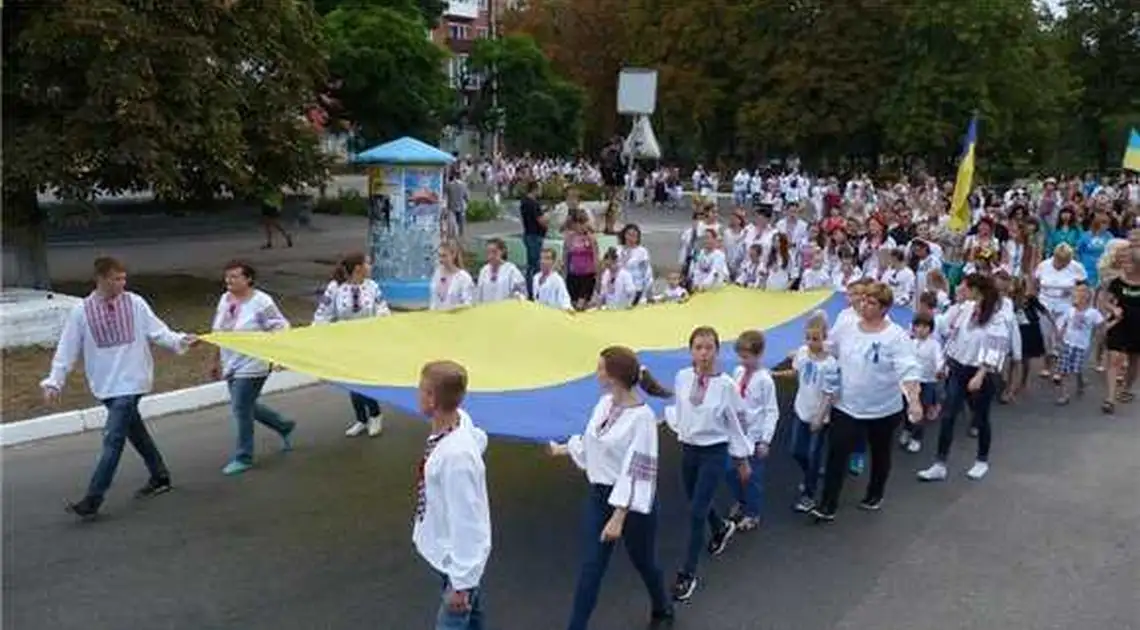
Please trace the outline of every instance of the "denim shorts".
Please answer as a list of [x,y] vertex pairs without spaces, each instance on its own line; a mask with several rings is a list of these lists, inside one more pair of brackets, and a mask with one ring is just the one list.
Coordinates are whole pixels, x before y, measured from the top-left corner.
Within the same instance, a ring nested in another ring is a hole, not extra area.
[[932,407],[939,404],[941,399],[940,390],[940,384],[936,382],[924,382],[920,384],[920,401],[924,408]]

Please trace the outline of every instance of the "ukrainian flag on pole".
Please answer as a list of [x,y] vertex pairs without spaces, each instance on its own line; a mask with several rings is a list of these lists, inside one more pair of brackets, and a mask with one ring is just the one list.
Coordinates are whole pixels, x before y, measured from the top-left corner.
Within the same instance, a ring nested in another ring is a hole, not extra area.
[[963,146],[950,212],[949,228],[957,232],[963,232],[970,226],[972,215],[968,200],[971,188],[975,165],[976,144],[977,136],[977,116],[975,115],[970,122]]
[[1122,168],[1140,173],[1140,132],[1132,128],[1128,144],[1126,148],[1122,164]]

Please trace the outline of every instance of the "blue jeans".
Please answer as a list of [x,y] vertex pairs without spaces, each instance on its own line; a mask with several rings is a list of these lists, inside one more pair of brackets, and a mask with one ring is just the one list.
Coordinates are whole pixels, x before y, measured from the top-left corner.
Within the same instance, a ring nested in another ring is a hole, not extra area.
[[481,589],[477,588],[470,590],[469,601],[470,606],[467,612],[461,613],[453,613],[448,605],[452,589],[447,578],[443,576],[443,586],[440,605],[437,614],[435,626],[435,630],[480,630],[484,629],[483,595]]
[[533,279],[540,269],[541,252],[543,247],[544,237],[539,235],[531,234],[527,234],[522,237],[526,252],[526,280],[527,292],[531,299],[536,298],[533,294]]
[[970,408],[972,416],[972,426],[978,430],[976,457],[978,461],[988,461],[992,437],[990,418],[990,410],[997,390],[994,375],[988,375],[984,378],[982,386],[976,393],[969,393],[967,387],[979,368],[961,364],[952,360],[948,360],[948,377],[946,381],[946,395],[939,420],[940,424],[937,452],[937,461],[946,462],[953,441],[955,420],[965,406]]
[[727,462],[726,480],[736,502],[740,505],[744,516],[755,518],[759,518],[763,510],[764,494],[764,483],[765,459],[757,458],[754,452],[749,461],[752,473],[747,483],[742,483],[734,463],[730,458]]
[[380,410],[379,403],[373,399],[355,392],[350,392],[350,400],[353,408],[356,421],[362,424],[366,424],[370,418],[375,417],[380,415]]
[[162,457],[138,411],[138,405],[141,395],[127,395],[101,400],[108,411],[108,415],[104,429],[102,451],[88,488],[87,497],[101,505],[104,496],[113,481],[126,442],[128,440],[141,457],[148,470],[151,480],[169,480],[169,474]]
[[[582,558],[568,630],[586,630],[591,615],[595,607],[603,579],[616,542],[604,543],[600,541],[601,532],[614,511],[609,502],[612,486],[590,485],[582,522]],[[654,511],[649,514],[628,512],[623,526],[622,539],[631,562],[639,574],[649,593],[653,612],[664,612],[670,605],[666,595],[662,573],[656,559],[657,521],[657,511],[654,505]]]
[[793,458],[799,466],[802,472],[803,495],[814,499],[818,487],[819,473],[823,460],[826,443],[826,425],[817,432],[811,432],[810,423],[797,420],[792,431],[791,449]]
[[254,420],[272,429],[282,436],[286,436],[294,429],[294,423],[285,420],[275,411],[256,402],[268,377],[232,377],[226,380],[231,399],[231,413],[236,426],[237,438],[236,448],[233,460],[252,464],[254,448]]
[[700,555],[706,544],[705,532],[706,524],[713,533],[720,532],[726,525],[715,511],[713,505],[717,489],[724,477],[724,472],[728,464],[728,457],[727,443],[705,446],[682,444],[682,478],[684,490],[689,501],[690,533],[688,546],[682,572],[688,575],[695,575]]

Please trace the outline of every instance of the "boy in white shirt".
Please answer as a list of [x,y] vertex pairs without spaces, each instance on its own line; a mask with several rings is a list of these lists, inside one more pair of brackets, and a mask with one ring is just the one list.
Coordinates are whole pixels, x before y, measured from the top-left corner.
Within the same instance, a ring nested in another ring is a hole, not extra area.
[[147,484],[136,493],[137,498],[150,498],[171,490],[170,476],[162,457],[138,411],[139,400],[153,388],[153,361],[148,343],[153,342],[180,353],[198,342],[196,336],[172,332],[154,313],[144,298],[125,289],[127,275],[125,266],[115,258],[101,257],[94,260],[95,290],[71,311],[64,326],[52,363],[50,373],[41,383],[45,400],[56,404],[71,367],[82,356],[90,392],[107,408],[107,418],[103,433],[102,451],[84,499],[67,505],[67,511],[85,520],[96,516],[115,475],[125,444],[128,440],[142,458],[150,474]]
[[728,517],[736,522],[738,531],[745,532],[754,529],[759,525],[764,501],[764,466],[779,418],[778,402],[775,384],[770,372],[761,365],[766,342],[763,332],[750,330],[740,334],[734,346],[741,364],[733,372],[733,377],[738,386],[744,407],[743,429],[753,447],[753,452],[750,458],[751,475],[747,481],[742,481],[735,470],[728,470],[727,480],[736,502]]
[[1062,405],[1067,404],[1070,400],[1067,388],[1067,381],[1070,375],[1076,375],[1078,396],[1083,392],[1085,385],[1082,373],[1094,331],[1106,321],[1101,312],[1091,305],[1091,291],[1086,284],[1078,284],[1073,291],[1073,304],[1061,312],[1057,320],[1058,340],[1061,349],[1056,372],[1052,378],[1057,390],[1057,404]]
[[487,437],[460,408],[467,389],[467,372],[462,366],[451,361],[438,361],[426,364],[421,371],[418,398],[421,413],[431,418],[431,430],[417,477],[413,543],[417,551],[443,579],[443,594],[435,626],[437,630],[480,630],[485,626],[480,584],[491,549],[491,528],[485,466],[483,460]]
[[[941,345],[933,335],[935,325],[934,320],[929,314],[921,313],[915,316],[912,323],[912,341],[916,358],[920,371],[920,397],[923,408],[925,421],[935,421],[941,410],[938,386],[945,369],[945,356]],[[916,453],[921,451],[923,432],[923,424],[906,421],[900,433],[899,443],[907,452]]]

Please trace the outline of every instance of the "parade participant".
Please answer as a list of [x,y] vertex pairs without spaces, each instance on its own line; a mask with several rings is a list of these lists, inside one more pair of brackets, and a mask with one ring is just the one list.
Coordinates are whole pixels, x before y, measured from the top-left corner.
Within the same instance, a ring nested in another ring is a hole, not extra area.
[[526,272],[528,277],[533,277],[538,271],[540,255],[548,229],[548,218],[543,212],[541,205],[537,199],[538,191],[538,182],[531,181],[526,184],[526,193],[519,205],[519,212],[523,227],[523,240],[526,251]]
[[486,247],[487,261],[480,270],[474,292],[474,303],[488,303],[511,299],[525,298],[527,294],[526,280],[516,266],[507,259],[507,247],[505,242],[498,238],[492,238],[487,241]]
[[653,301],[655,302],[680,303],[687,301],[689,297],[689,293],[683,285],[681,273],[674,271],[668,274],[666,278],[666,288],[661,295],[656,296]]
[[788,237],[785,233],[778,233],[774,236],[766,265],[766,278],[765,289],[771,291],[781,291],[788,290],[799,277],[798,265]]
[[916,277],[914,271],[906,265],[905,250],[899,249],[889,251],[889,267],[883,272],[883,282],[890,286],[895,297],[895,305],[900,306],[910,306],[916,297]]
[[[1037,297],[1034,280],[1030,278],[1012,278],[1010,296],[1013,303],[1013,314],[1019,328],[1022,350],[1022,359],[1015,374],[1012,370],[1006,384],[1005,401],[1013,403],[1028,383],[1028,374],[1033,369],[1031,363],[1044,357],[1046,353],[1046,346],[1042,333],[1041,319],[1053,317]],[[1055,330],[1055,322],[1049,328]]]
[[144,298],[126,290],[127,271],[124,265],[115,258],[101,257],[94,260],[94,291],[71,310],[66,320],[53,357],[49,374],[40,384],[45,400],[52,404],[58,402],[69,372],[81,355],[89,389],[107,410],[107,418],[103,431],[102,450],[85,495],[81,500],[66,505],[69,512],[83,519],[94,518],[98,513],[117,470],[125,444],[128,440],[143,460],[149,474],[148,482],[136,492],[136,497],[149,498],[171,490],[170,473],[138,410],[139,399],[153,388],[153,359],[148,345],[152,342],[181,353],[197,342],[196,336],[172,332],[154,313]]
[[568,291],[575,308],[582,311],[594,297],[597,280],[597,244],[584,214],[577,211],[571,214],[564,229],[564,255],[566,263],[566,282]]
[[741,479],[734,467],[730,467],[727,472],[727,482],[736,502],[728,517],[736,523],[738,531],[745,532],[757,528],[764,506],[765,462],[768,456],[779,417],[779,409],[775,384],[769,371],[762,366],[762,362],[766,341],[762,331],[750,330],[740,334],[734,345],[740,364],[734,371],[733,380],[737,383],[744,407],[743,427],[753,450],[749,458],[751,474],[747,480]]
[[933,334],[936,323],[930,314],[916,315],[912,323],[912,337],[913,351],[919,367],[920,398],[923,406],[923,418],[918,422],[907,421],[899,435],[899,445],[909,452],[916,453],[921,450],[924,431],[923,422],[937,419],[940,409],[940,396],[938,390],[945,368],[945,358],[942,347]]
[[817,245],[812,244],[808,249],[805,263],[806,269],[802,272],[799,289],[804,291],[808,291],[829,288],[832,283],[831,277],[824,267],[825,260],[821,248]]
[[603,268],[594,303],[598,308],[609,310],[620,310],[632,308],[639,293],[633,277],[627,269],[620,265],[617,249],[611,247],[605,253],[602,260]]
[[1083,372],[1088,352],[1093,340],[1093,334],[1106,319],[1092,303],[1092,294],[1087,285],[1079,285],[1074,288],[1072,305],[1061,315],[1056,324],[1058,331],[1058,343],[1060,347],[1058,366],[1052,380],[1057,390],[1057,405],[1066,405],[1070,400],[1067,385],[1068,377],[1075,375],[1078,396],[1082,394],[1085,388]]
[[[823,490],[819,504],[810,514],[819,522],[830,522],[834,520],[850,457],[862,439],[870,452],[870,479],[860,509],[874,511],[881,509],[891,466],[893,433],[904,417],[904,396],[908,416],[913,423],[922,420],[922,408],[919,390],[919,369],[907,332],[885,316],[895,301],[890,288],[883,283],[874,283],[865,290],[859,323],[834,329],[835,338],[829,340],[839,365],[838,376],[825,383],[824,391],[835,399],[830,412],[829,442]],[[899,395],[900,383],[905,396]]]
[[[215,377],[225,380],[230,396],[230,406],[236,429],[236,448],[232,459],[221,471],[227,475],[241,474],[253,467],[254,441],[254,421],[261,423],[278,433],[282,440],[282,450],[287,451],[292,449],[291,439],[296,423],[284,419],[275,411],[257,402],[271,370],[270,364],[252,357],[221,348],[213,372]],[[255,288],[256,272],[250,264],[240,261],[232,261],[224,266],[224,282],[227,290],[219,300],[212,326],[214,332],[249,331],[270,332],[288,329],[290,325],[271,296]]]
[[431,289],[429,306],[430,310],[451,310],[472,305],[474,298],[474,283],[470,275],[463,267],[462,250],[456,241],[445,241],[439,247],[439,263],[434,272],[430,282]]
[[[390,315],[390,309],[384,300],[379,286],[371,277],[371,262],[363,253],[355,253],[344,257],[336,267],[333,276],[321,298],[313,318],[313,325]],[[382,430],[382,416],[379,404],[373,399],[355,392],[350,392],[350,399],[356,420],[346,429],[346,436],[355,437],[367,432],[370,437],[378,436]]]
[[691,268],[690,284],[694,292],[719,288],[729,280],[729,272],[724,251],[721,247],[718,232],[712,228],[705,230],[702,250],[697,253]]
[[970,407],[973,427],[977,429],[977,457],[966,476],[978,481],[988,473],[992,434],[990,412],[996,389],[995,375],[1001,370],[1010,350],[1009,326],[1000,310],[1001,298],[991,278],[978,274],[970,274],[963,281],[969,293],[969,300],[953,306],[948,314],[949,330],[946,348],[947,369],[946,394],[941,414],[937,452],[935,463],[917,474],[921,481],[942,481],[948,477],[947,462],[953,440],[955,420],[966,405]]
[[567,311],[573,310],[573,305],[564,280],[555,268],[557,261],[557,254],[553,249],[547,248],[542,251],[540,262],[540,271],[533,276],[531,294],[536,302],[557,309]]
[[596,376],[604,392],[594,409],[583,433],[570,438],[566,444],[550,444],[552,456],[569,456],[585,473],[590,484],[582,523],[583,555],[568,630],[585,630],[596,604],[603,579],[616,542],[622,539],[631,562],[648,590],[653,622],[673,618],[672,605],[666,594],[663,577],[657,561],[658,507],[656,493],[658,466],[658,443],[657,420],[653,411],[633,390],[638,387],[649,396],[667,398],[672,396],[640,363],[633,350],[612,345],[600,353]]
[[648,300],[653,281],[653,271],[649,252],[647,248],[643,246],[640,228],[634,224],[627,224],[619,234],[619,244],[618,251],[620,265],[630,273],[637,289],[634,301],[635,305],[640,303],[643,299]]
[[467,390],[468,374],[462,366],[451,361],[436,361],[425,365],[421,371],[418,392],[419,411],[431,419],[431,433],[427,439],[423,456],[417,469],[415,510],[412,537],[417,552],[443,580],[442,596],[435,624],[436,630],[482,630],[485,626],[481,582],[492,548],[491,520],[483,456],[487,442],[487,435],[475,426],[461,406]]
[[798,385],[793,407],[798,420],[792,430],[791,446],[792,456],[801,469],[802,476],[793,510],[803,513],[810,512],[814,507],[818,481],[823,459],[830,401],[823,391],[824,380],[834,378],[838,365],[834,357],[826,351],[827,327],[826,314],[816,313],[806,321],[804,333],[805,343],[793,355],[790,373],[796,376]]
[[724,476],[729,457],[733,458],[740,479],[745,483],[751,476],[748,458],[754,451],[739,421],[745,409],[735,381],[717,369],[716,358],[720,348],[719,336],[711,327],[698,327],[690,334],[689,347],[694,366],[683,369],[677,374],[674,388],[676,404],[665,409],[665,421],[677,435],[682,447],[682,477],[685,493],[689,501],[689,538],[682,569],[678,572],[673,589],[673,598],[679,602],[690,599],[698,584],[696,572],[700,554],[706,546],[705,529],[710,528],[712,535],[706,550],[713,555],[721,554],[736,531],[735,522],[719,517],[713,506],[716,491]]
[[[1085,281],[1087,277],[1086,271],[1082,265],[1073,259],[1074,251],[1068,244],[1063,243],[1056,246],[1051,257],[1039,263],[1034,273],[1034,278],[1039,290],[1039,298],[1052,317],[1041,320],[1043,325],[1043,335],[1050,358],[1056,358],[1056,331],[1052,326],[1054,322],[1070,305],[1073,289],[1077,284]],[[1051,370],[1047,369],[1042,372],[1043,377],[1050,376]]]
[[749,244],[746,239],[746,220],[744,211],[738,208],[729,216],[728,225],[723,237],[724,248],[726,253],[727,265],[730,272],[730,277],[735,277],[748,255]]
[[753,244],[748,247],[748,255],[739,268],[734,282],[738,285],[747,288],[762,288],[766,280],[765,270],[765,266],[761,258],[763,248],[758,244]]
[[[1124,267],[1124,273],[1110,282],[1107,289],[1110,319],[1105,338],[1105,346],[1109,353],[1106,375],[1107,394],[1101,409],[1106,413],[1114,413],[1116,402],[1129,403],[1134,400],[1133,388],[1140,368],[1140,248],[1132,246]],[[1130,240],[1134,237],[1140,238],[1140,228],[1129,233]],[[1123,389],[1119,389],[1118,380],[1123,377]]]

